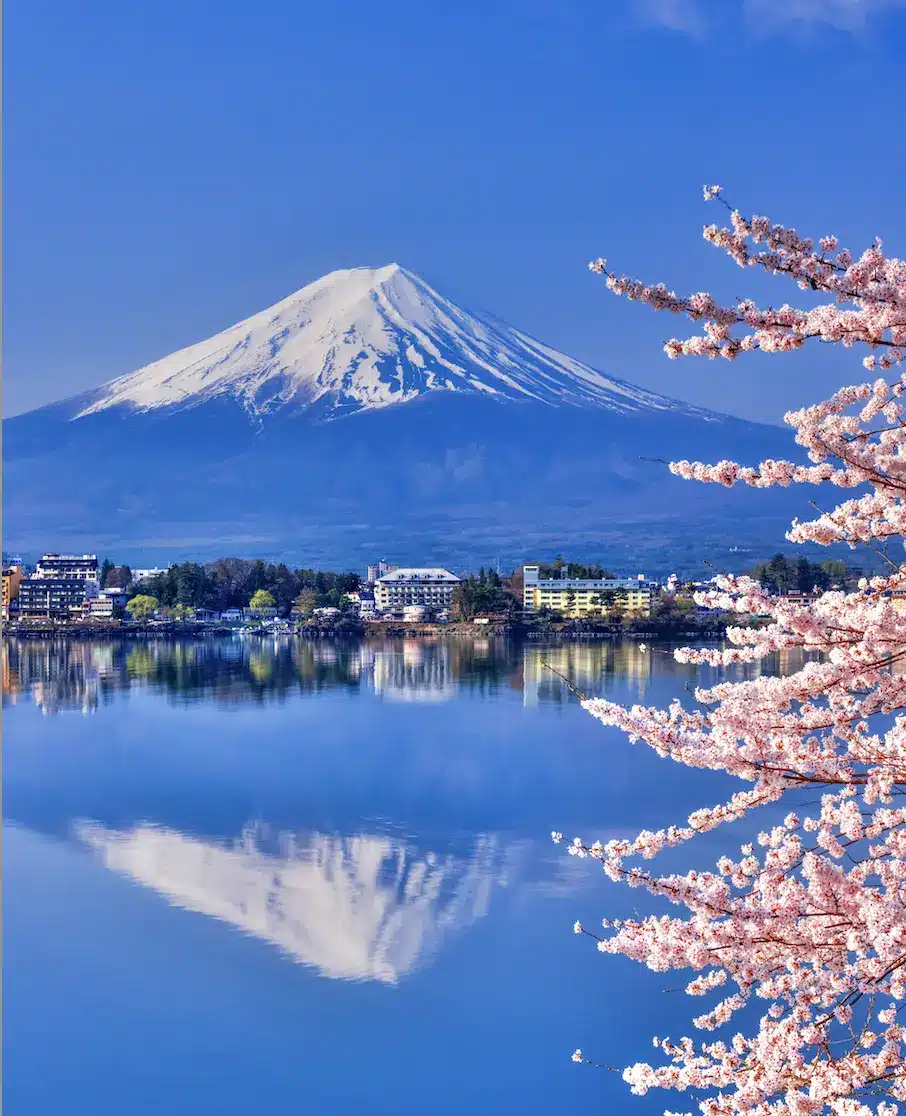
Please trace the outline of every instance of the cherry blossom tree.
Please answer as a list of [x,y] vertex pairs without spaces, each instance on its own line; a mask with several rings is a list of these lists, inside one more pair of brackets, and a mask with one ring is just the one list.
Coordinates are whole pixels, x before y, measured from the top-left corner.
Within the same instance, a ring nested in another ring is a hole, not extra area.
[[[810,309],[760,307],[750,300],[725,306],[704,292],[688,297],[611,272],[603,259],[590,264],[613,292],[700,323],[700,334],[665,344],[668,356],[694,355],[731,360],[756,350],[777,354],[820,342],[866,348],[865,369],[882,377],[838,391],[827,400],[784,416],[809,463],[769,460],[748,468],[734,462],[674,462],[669,469],[680,477],[730,486],[825,485],[844,490],[835,506],[791,526],[791,542],[865,544],[875,551],[884,573],[861,581],[854,592],[830,591],[806,603],[772,596],[747,577],[723,576],[696,602],[738,614],[741,626],[728,628],[726,650],[677,650],[678,662],[723,666],[755,663],[770,653],[795,648],[813,653],[798,672],[782,677],[761,676],[698,689],[691,709],[676,701],[667,709],[623,707],[599,698],[582,702],[588,713],[677,763],[727,773],[743,783],[727,800],[695,811],[684,823],[601,844],[574,839],[570,853],[599,860],[606,875],[680,909],[677,913],[608,922],[599,935],[576,924],[576,932],[596,939],[599,951],[634,958],[656,971],[688,970],[687,994],[707,1000],[692,1026],[713,1035],[655,1040],[659,1063],[631,1065],[623,1076],[637,1095],[654,1088],[691,1091],[704,1116],[745,1113],[749,1116],[894,1116],[906,1092],[906,721],[906,614],[896,607],[906,585],[902,546],[906,516],[906,372],[898,371],[906,351],[906,262],[885,255],[879,240],[856,258],[829,235],[815,244],[794,230],[729,209],[729,226],[706,226],[703,236],[740,265],[789,278],[819,304]],[[644,862],[767,806],[765,831],[708,871],[658,872]],[[705,188],[705,200],[726,205],[717,186]]]

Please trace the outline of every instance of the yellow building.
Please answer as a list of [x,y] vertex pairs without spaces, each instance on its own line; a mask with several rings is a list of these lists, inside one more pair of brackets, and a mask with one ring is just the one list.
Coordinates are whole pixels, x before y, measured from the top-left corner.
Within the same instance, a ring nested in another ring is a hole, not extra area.
[[571,618],[606,615],[614,611],[639,616],[650,616],[654,586],[640,574],[635,578],[578,579],[560,578],[541,578],[538,565],[523,566],[523,608],[525,613],[536,613],[542,610],[550,610]]
[[896,590],[890,593],[890,602],[895,610],[902,613],[906,611],[906,593],[902,590]]
[[18,596],[19,588],[23,575],[23,568],[19,564],[2,568],[2,616],[3,620],[8,619],[10,602]]

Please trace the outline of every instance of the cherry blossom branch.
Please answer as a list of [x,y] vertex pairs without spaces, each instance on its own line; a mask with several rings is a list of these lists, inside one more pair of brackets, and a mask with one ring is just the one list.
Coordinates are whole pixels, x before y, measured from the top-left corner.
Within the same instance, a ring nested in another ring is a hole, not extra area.
[[[906,1031],[899,1018],[906,1002],[906,806],[906,691],[906,610],[906,563],[897,563],[886,548],[906,535],[906,372],[841,389],[826,400],[784,416],[809,464],[769,460],[758,464],[673,462],[670,470],[687,479],[759,489],[794,484],[827,485],[853,493],[810,522],[794,522],[787,536],[793,542],[865,544],[884,560],[887,572],[861,581],[855,592],[832,591],[800,604],[772,596],[750,579],[719,575],[695,603],[750,618],[748,626],[729,626],[724,648],[677,650],[678,662],[716,666],[745,665],[754,676],[694,690],[695,708],[627,708],[582,694],[564,679],[589,713],[673,761],[738,777],[746,785],[724,802],[693,812],[685,823],[589,846],[576,837],[569,852],[599,860],[607,877],[686,911],[685,916],[652,915],[604,924],[607,936],[592,935],[600,952],[624,954],[658,971],[692,969],[687,994],[721,996],[692,1023],[698,1030],[719,1031],[755,1001],[766,1005],[756,1028],[703,1043],[654,1039],[665,1063],[632,1065],[623,1073],[634,1094],[660,1088],[697,1091],[703,1116],[895,1116],[906,1095]],[[862,365],[888,373],[906,360],[906,265],[875,242],[857,258],[828,236],[817,243],[763,217],[745,217],[721,198],[721,187],[705,187],[705,198],[726,206],[730,224],[706,226],[703,236],[741,267],[756,267],[830,299],[821,307],[760,307],[748,299],[724,306],[706,292],[681,298],[662,284],[648,285],[608,270],[603,259],[592,264],[612,292],[700,323],[700,336],[666,342],[667,355],[733,359],[744,352],[778,353],[799,349],[809,340],[869,349]],[[714,871],[659,875],[636,864],[782,801],[792,793],[804,817],[792,810],[733,856],[721,856]],[[795,650],[820,657],[778,678],[761,671],[767,656]],[[806,787],[822,790],[818,801],[799,802]]]

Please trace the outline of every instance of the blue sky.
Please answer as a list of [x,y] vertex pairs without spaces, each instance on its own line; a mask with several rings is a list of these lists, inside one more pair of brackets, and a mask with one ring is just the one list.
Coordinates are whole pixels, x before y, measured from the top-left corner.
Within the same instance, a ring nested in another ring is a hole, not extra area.
[[722,182],[735,204],[860,248],[878,234],[895,254],[903,254],[906,92],[906,2],[889,0],[461,0],[456,3],[333,1],[329,4],[89,0],[77,4],[31,0],[4,12],[4,412],[12,414],[90,387],[218,331],[335,268],[398,261],[465,306],[488,310],[605,371],[686,399],[767,421],[861,374],[857,357],[828,351],[723,364],[666,361],[660,343],[683,325],[613,298],[584,265],[592,257],[682,290],[712,289],[727,298],[752,292],[778,302],[798,293],[779,281],[757,284],[700,240],[701,224],[715,217],[700,200],[703,182]]

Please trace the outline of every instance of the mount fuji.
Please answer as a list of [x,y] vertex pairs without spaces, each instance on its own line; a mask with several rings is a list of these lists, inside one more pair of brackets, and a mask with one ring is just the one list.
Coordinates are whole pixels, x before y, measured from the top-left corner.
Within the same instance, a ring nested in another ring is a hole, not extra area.
[[730,547],[776,545],[790,516],[789,497],[775,493],[736,493],[679,481],[649,459],[789,456],[792,439],[778,428],[753,424],[670,399],[596,370],[487,315],[467,312],[397,265],[335,271],[225,331],[93,390],[4,421],[5,546],[26,552],[48,549],[102,550],[131,561],[244,553],[312,564],[355,566],[384,553],[404,562],[442,562],[456,567],[565,552],[600,555],[612,564],[644,561],[657,567],[720,558]]

